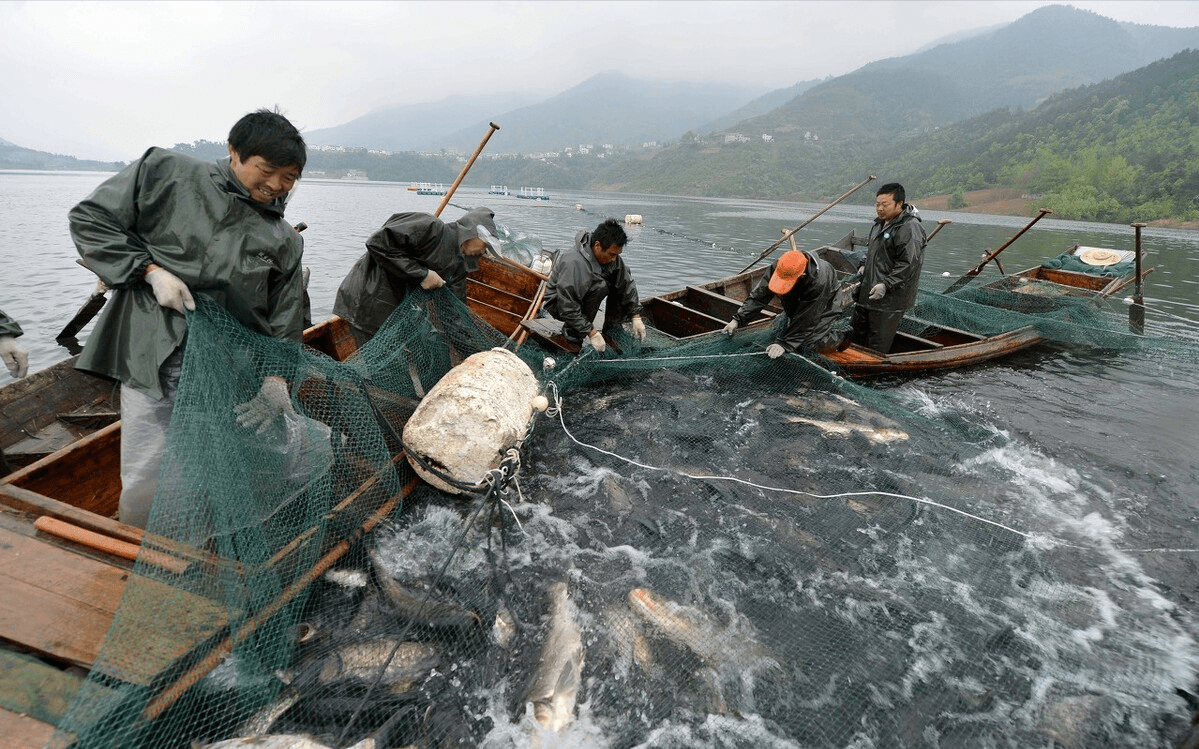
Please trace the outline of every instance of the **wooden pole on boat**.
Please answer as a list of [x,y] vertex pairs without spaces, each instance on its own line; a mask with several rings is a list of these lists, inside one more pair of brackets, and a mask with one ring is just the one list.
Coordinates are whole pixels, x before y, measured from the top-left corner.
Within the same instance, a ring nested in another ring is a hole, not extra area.
[[945,225],[952,223],[952,220],[948,219],[939,219],[936,227],[933,232],[926,237],[926,243],[934,238],[941,230]]
[[471,167],[484,148],[489,139],[494,132],[500,129],[500,126],[490,121],[488,131],[475,151],[465,165],[456,179],[446,193],[433,215],[439,216],[448,203],[452,196]]
[[1131,224],[1135,231],[1134,255],[1136,283],[1133,302],[1129,309],[1129,321],[1131,330],[1138,334],[1144,334],[1144,316],[1145,312],[1143,292],[1142,253],[1141,231],[1147,224],[1140,222]]
[[846,199],[859,189],[875,179],[875,175],[870,175],[865,179],[795,228],[787,232],[784,236],[762,251],[756,259],[738,272],[743,273],[779,247],[795,233],[805,227],[833,207]]
[[997,258],[999,254],[1013,243],[1044,216],[1053,212],[1047,208],[1041,208],[1036,216],[1023,228],[997,249],[992,251],[985,255],[980,263],[969,271],[942,293],[949,294],[965,285],[972,278],[976,276],[983,270],[987,263]]

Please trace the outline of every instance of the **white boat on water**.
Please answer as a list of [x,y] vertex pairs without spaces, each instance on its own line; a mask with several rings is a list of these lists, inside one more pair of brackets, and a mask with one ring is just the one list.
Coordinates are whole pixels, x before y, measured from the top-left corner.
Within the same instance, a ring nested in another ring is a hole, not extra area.
[[503,195],[505,196],[510,195],[510,191],[507,185],[492,185],[487,193],[490,195]]
[[550,196],[544,192],[544,188],[540,187],[521,187],[517,197],[522,199],[541,200],[546,201],[550,200]]
[[418,186],[416,191],[418,195],[428,195],[441,196],[445,195],[447,191],[444,185],[440,183],[435,184],[427,183],[420,183]]

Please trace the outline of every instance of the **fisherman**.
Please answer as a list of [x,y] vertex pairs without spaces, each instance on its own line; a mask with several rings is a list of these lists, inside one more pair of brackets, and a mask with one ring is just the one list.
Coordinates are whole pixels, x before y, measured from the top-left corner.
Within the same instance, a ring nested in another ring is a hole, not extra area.
[[[83,261],[114,293],[88,340],[76,366],[120,381],[122,425],[120,521],[144,528],[149,519],[180,375],[188,324],[185,312],[195,309],[195,295],[202,294],[214,300],[250,331],[298,343],[303,339],[302,238],[283,218],[285,206],[306,162],[306,146],[298,130],[280,113],[262,109],[242,117],[228,133],[228,157],[210,163],[173,151],[155,147],[105,182],[69,212],[70,232]],[[275,417],[292,410],[288,384],[279,376],[267,375],[256,397],[235,407],[240,425],[263,430]]]
[[16,339],[24,333],[18,322],[0,310],[0,357],[4,362],[13,378],[18,379],[24,378],[28,371],[28,355],[23,346]]
[[[623,228],[615,219],[608,218],[592,232],[580,231],[576,236],[573,250],[562,253],[553,267],[544,298],[543,310],[563,323],[563,334],[567,341],[581,346],[586,339],[598,353],[606,349],[605,336],[615,332],[631,317],[633,334],[640,340],[645,341],[646,329],[640,314],[642,310],[633,276],[620,256],[629,239]],[[593,326],[600,303],[607,300],[602,331]]]
[[478,258],[489,248],[498,255],[499,245],[493,211],[485,207],[473,208],[454,222],[448,224],[430,213],[408,212],[393,214],[366,242],[367,252],[356,261],[337,291],[333,312],[350,323],[351,330],[360,345],[370,340],[403,299],[408,289],[417,286],[428,291],[445,286],[465,304],[467,274],[478,269]]
[[749,322],[775,297],[779,298],[787,317],[787,324],[776,333],[765,351],[770,358],[777,358],[785,352],[794,352],[804,346],[818,352],[833,347],[839,342],[841,335],[833,331],[834,323],[840,318],[840,308],[834,308],[833,302],[838,288],[838,281],[833,267],[823,259],[799,250],[792,250],[783,254],[760,279],[722,332],[728,335]]
[[898,183],[888,183],[877,189],[875,206],[877,217],[870,229],[867,254],[862,270],[862,278],[857,293],[850,340],[882,353],[889,353],[895,334],[906,311],[914,307],[927,237],[916,208],[907,203],[904,187]]

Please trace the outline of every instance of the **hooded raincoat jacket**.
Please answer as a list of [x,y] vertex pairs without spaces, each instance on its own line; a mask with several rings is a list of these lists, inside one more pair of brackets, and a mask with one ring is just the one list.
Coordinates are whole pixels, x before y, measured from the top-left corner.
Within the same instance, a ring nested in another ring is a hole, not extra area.
[[[867,255],[856,299],[858,306],[881,311],[904,311],[911,308],[915,303],[923,260],[924,249],[927,239],[921,220],[912,206],[905,204],[903,211],[888,223],[876,218],[869,233]],[[881,281],[887,289],[882,299],[871,301],[869,297],[870,290]]]
[[163,397],[158,368],[185,341],[187,324],[184,315],[159,305],[143,273],[152,261],[181,279],[193,294],[212,298],[244,326],[263,335],[299,342],[303,336],[302,238],[284,219],[284,197],[267,204],[256,203],[232,172],[229,158],[209,163],[165,149],[151,148],[139,159],[109,179],[68,213],[70,232],[83,261],[114,292],[91,333],[76,367],[114,378],[157,399]]
[[394,214],[366,242],[367,252],[354,264],[337,291],[333,312],[367,335],[373,336],[404,297],[409,285],[419,284],[431,269],[442,277],[450,291],[462,301],[466,302],[466,276],[472,270],[461,250],[461,243],[478,235],[478,227],[483,226],[493,237],[497,234],[493,212],[487,208],[474,208],[449,225],[430,213],[408,212]]
[[569,341],[581,342],[590,332],[601,303],[607,298],[604,327],[609,330],[625,321],[628,317],[640,314],[642,310],[633,276],[620,256],[606,265],[600,265],[592,250],[589,231],[579,231],[572,250],[561,254],[552,269],[542,308],[555,318],[563,322],[563,332]]
[[22,335],[23,331],[17,321],[10,317],[2,311],[0,311],[0,336],[7,336],[18,337]]
[[[840,318],[840,310],[833,309],[833,301],[839,286],[835,271],[827,261],[805,252],[808,261],[804,273],[787,293],[779,297],[787,318],[786,327],[775,337],[774,341],[792,353],[805,346],[818,351],[833,345],[839,336],[832,333],[834,323]],[[765,308],[776,295],[768,287],[778,263],[776,259],[767,272],[759,280],[733,317],[742,328]]]

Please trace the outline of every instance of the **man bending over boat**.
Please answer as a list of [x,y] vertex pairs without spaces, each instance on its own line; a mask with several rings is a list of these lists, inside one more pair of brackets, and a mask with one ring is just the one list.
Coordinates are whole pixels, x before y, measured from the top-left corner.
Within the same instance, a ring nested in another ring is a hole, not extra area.
[[28,368],[28,356],[23,346],[15,339],[22,335],[23,331],[17,322],[0,310],[0,357],[4,362],[13,378],[20,379],[26,376]]
[[926,241],[926,234],[915,208],[907,203],[904,187],[898,183],[887,183],[877,190],[875,206],[877,217],[871,228],[861,282],[856,295],[850,340],[882,353],[888,353],[903,316],[915,303]]
[[360,346],[374,335],[402,300],[410,287],[432,290],[445,286],[465,304],[467,274],[478,269],[477,258],[490,247],[497,255],[499,250],[493,210],[482,207],[472,209],[454,222],[446,223],[433,214],[418,212],[395,213],[366,242],[367,251],[353,266],[337,290],[333,312],[347,321]]
[[[633,334],[640,340],[645,340],[646,331],[641,315],[642,308],[631,272],[620,256],[629,239],[622,226],[614,219],[607,219],[591,232],[582,231],[577,234],[573,248],[561,254],[551,271],[551,276],[546,288],[543,310],[563,323],[563,335],[569,342],[581,345],[586,339],[598,353],[606,349],[604,335],[617,331],[623,323],[631,318]],[[600,306],[607,299],[602,330],[595,328],[594,322]]]
[[[304,291],[301,263],[303,242],[298,232],[282,218],[286,204],[306,162],[306,146],[298,130],[281,114],[262,109],[242,117],[229,132],[227,158],[208,163],[168,149],[154,148],[105,182],[69,212],[70,232],[84,264],[115,292],[85,345],[76,367],[120,380],[122,425],[120,521],[144,528],[149,520],[181,369],[187,329],[186,311],[195,309],[194,293],[211,297],[250,331],[298,343],[303,339]],[[239,424],[261,429],[292,407],[287,382],[274,375],[265,377],[257,397],[236,407]]]
[[799,250],[792,250],[783,254],[760,279],[723,331],[728,335],[753,320],[777,295],[787,316],[786,325],[776,335],[765,351],[771,359],[804,347],[818,352],[835,346],[842,335],[832,329],[840,316],[840,309],[834,309],[833,303],[838,287],[838,280],[832,266],[823,259]]

